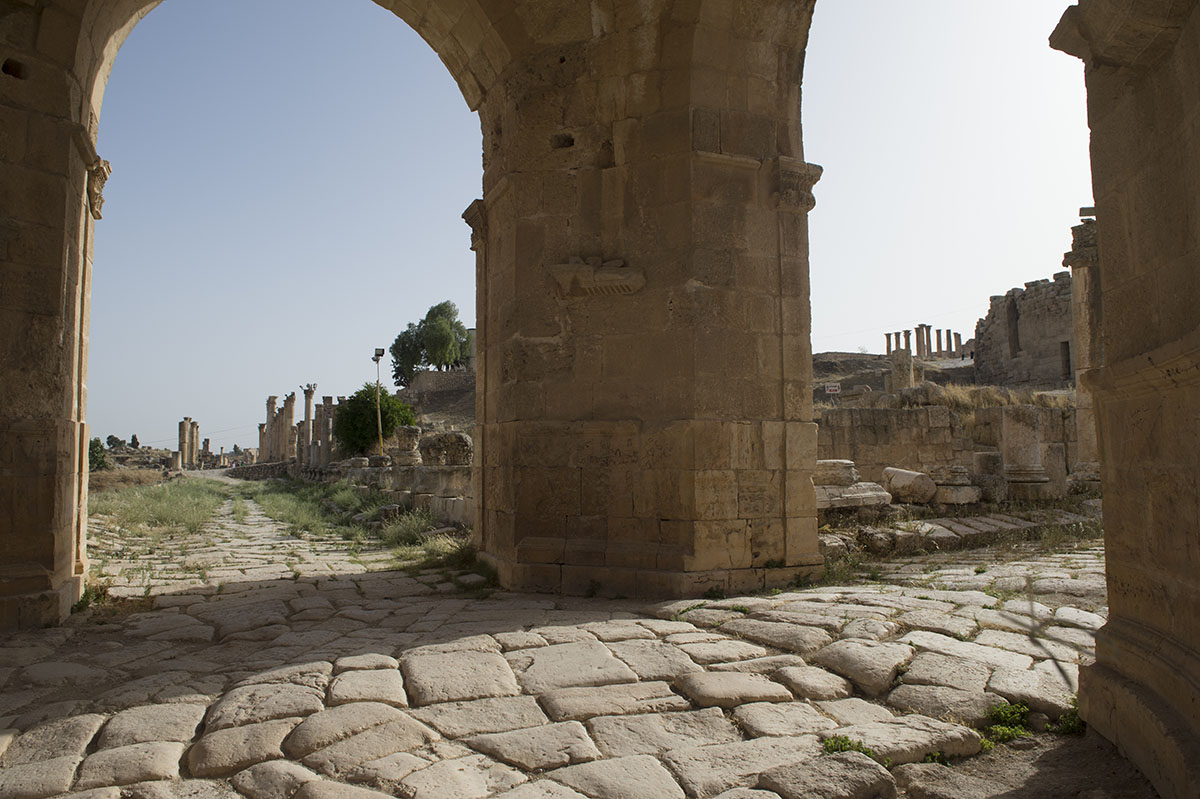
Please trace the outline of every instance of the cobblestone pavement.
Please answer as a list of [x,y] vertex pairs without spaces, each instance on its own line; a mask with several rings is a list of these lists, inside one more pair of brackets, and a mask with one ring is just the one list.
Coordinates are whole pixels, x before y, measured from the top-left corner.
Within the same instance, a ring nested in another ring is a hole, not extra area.
[[[109,596],[125,598],[175,593],[216,593],[223,584],[303,577],[347,575],[380,570],[395,566],[391,551],[374,542],[354,546],[335,535],[292,535],[284,526],[268,518],[253,500],[245,499],[245,518],[239,522],[233,515],[233,501],[226,501],[199,535],[150,533],[136,534],[121,530],[104,517],[89,518],[89,553],[95,573],[108,585]],[[213,479],[213,474],[204,473],[204,478]]]
[[[66,795],[93,798],[381,799],[383,795],[424,799],[670,799],[719,796],[728,799],[1030,796],[1021,785],[921,762],[930,757],[967,758],[981,751],[980,725],[990,709],[1006,701],[1026,701],[1044,723],[1068,711],[1079,665],[1092,657],[1094,632],[1104,621],[1103,551],[1093,547],[1062,555],[977,551],[870,565],[878,581],[749,597],[654,604],[498,593],[485,598],[440,593],[429,581],[395,572],[321,573],[283,579],[230,581],[221,588],[158,594],[151,610],[107,618],[74,617],[62,628],[19,633],[0,640],[0,799],[34,799]],[[264,531],[261,538],[246,530],[245,553],[268,560],[277,532]],[[854,751],[828,755],[824,741],[837,736],[863,743],[876,760]],[[1054,795],[1118,798],[1103,791]]]

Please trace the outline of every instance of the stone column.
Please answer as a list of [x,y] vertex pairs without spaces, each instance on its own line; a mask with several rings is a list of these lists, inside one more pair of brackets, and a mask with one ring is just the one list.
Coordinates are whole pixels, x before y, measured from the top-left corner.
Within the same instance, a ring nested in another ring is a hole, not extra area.
[[282,442],[280,459],[286,461],[295,457],[296,453],[295,409],[296,393],[292,392],[284,397],[284,405],[281,412],[281,432]]
[[188,463],[188,454],[190,449],[189,442],[191,431],[191,421],[190,417],[186,417],[178,424],[178,444],[181,461],[181,468],[185,468]]
[[1002,409],[1001,448],[1004,466],[1004,472],[1010,498],[1019,500],[1047,498],[1050,490],[1050,479],[1042,465],[1041,450],[1040,417],[1039,409],[1033,406],[1007,406]]
[[954,341],[955,355],[961,359],[964,357],[962,337],[960,333],[954,333]]
[[256,459],[264,458],[267,446],[267,423],[260,423],[258,426],[258,443]]
[[300,429],[298,451],[298,458],[301,464],[309,463],[311,446],[313,439],[312,433],[313,427],[313,400],[317,384],[309,384],[303,387],[304,397],[304,418]]
[[[1101,306],[1100,265],[1096,219],[1083,217],[1082,224],[1073,228],[1073,249],[1064,256],[1063,265],[1072,270],[1072,304],[1075,348],[1072,353],[1076,378],[1076,444],[1072,459],[1070,481],[1074,484],[1100,488],[1099,458],[1093,394],[1088,373],[1103,363],[1103,340],[1101,334]],[[1094,216],[1095,208],[1082,208],[1081,217]]]
[[199,460],[199,425],[197,421],[191,421],[191,430],[189,438],[189,463],[192,468],[197,467]]
[[893,350],[892,337],[892,333],[885,333],[886,347],[885,355],[890,355]]
[[936,329],[936,354],[939,358],[944,355],[943,340],[943,333],[942,329]]
[[171,463],[170,467],[171,471],[179,471],[183,468],[181,452],[176,451],[171,453]]
[[322,456],[321,465],[325,466],[332,462],[333,441],[332,436],[334,409],[334,400],[332,396],[323,396],[322,401],[322,422],[319,429]]
[[[486,377],[489,373],[489,342],[487,336],[491,291],[488,278],[488,242],[489,238],[487,204],[481,199],[477,199],[468,206],[461,217],[471,229],[470,248],[475,254],[476,292],[476,333],[472,340],[472,355],[476,378],[475,417],[478,425],[495,422],[495,417],[489,411]],[[488,517],[485,499],[489,489],[489,473],[495,474],[487,468],[492,461],[488,448],[495,436],[475,436],[472,457],[472,488],[473,506],[470,514],[475,521],[472,527],[473,535],[472,543],[478,551],[484,547],[483,520]]]
[[892,354],[892,364],[889,383],[889,390],[894,393],[913,387],[915,383],[914,367],[912,353],[906,350],[898,350]]
[[265,449],[260,452],[260,462],[274,462],[277,458],[277,419],[276,421],[278,396],[274,395],[267,397],[266,404],[267,440]]
[[904,340],[904,344],[903,349],[909,352],[911,356],[913,351],[912,348],[912,331],[910,330],[903,331]]

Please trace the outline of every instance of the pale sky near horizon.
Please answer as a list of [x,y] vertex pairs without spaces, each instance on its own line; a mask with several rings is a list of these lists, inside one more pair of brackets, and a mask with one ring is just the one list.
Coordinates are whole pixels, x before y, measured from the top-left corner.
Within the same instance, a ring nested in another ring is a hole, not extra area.
[[[88,418],[95,436],[139,436],[141,443],[173,448],[179,418],[192,416],[215,449],[255,445],[266,398],[316,381],[319,394],[345,395],[375,377],[370,355],[439,300],[452,299],[468,327],[474,324],[474,259],[461,213],[481,192],[480,129],[445,67],[406,24],[371,2],[340,3],[336,15],[320,0],[167,0],[135,28],[116,60],[103,108],[98,151],[113,164],[102,221],[97,223],[91,328]],[[882,352],[885,332],[927,323],[971,335],[991,296],[1058,271],[1079,207],[1091,204],[1082,65],[1046,43],[1066,0],[1012,0],[1002,5],[943,0],[820,0],[805,67],[804,117],[806,158],[825,167],[811,221],[813,349]]]

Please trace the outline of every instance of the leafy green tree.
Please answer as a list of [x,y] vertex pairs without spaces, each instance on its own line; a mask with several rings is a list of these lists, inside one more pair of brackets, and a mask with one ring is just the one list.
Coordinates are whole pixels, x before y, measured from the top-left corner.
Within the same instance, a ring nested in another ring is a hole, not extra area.
[[140,449],[140,443],[137,435],[133,434],[130,439],[129,444],[133,449]]
[[[333,433],[344,450],[349,453],[359,454],[368,453],[378,440],[376,405],[376,384],[368,382],[338,407]],[[415,416],[410,406],[383,390],[380,395],[380,416],[383,437],[388,439],[398,426],[415,424]]]
[[[450,320],[444,317],[437,317],[426,326],[424,341],[427,361],[441,370],[460,361],[461,355],[461,346],[457,337],[455,328]],[[461,322],[457,326],[462,327]]]
[[108,464],[104,447],[104,442],[98,437],[90,439],[88,452],[89,456],[89,471],[97,471],[107,468]]
[[115,449],[118,447],[123,447],[126,443],[114,435],[109,435],[106,440],[106,443],[109,449]]
[[393,378],[395,385],[407,387],[417,371],[426,366],[423,338],[423,329],[416,324],[409,323],[406,330],[400,333],[391,346],[390,351],[393,361]]
[[452,301],[445,301],[431,307],[424,318],[418,324],[409,323],[406,329],[397,336],[390,349],[393,361],[393,378],[396,386],[408,386],[417,372],[434,366],[440,370],[461,365],[469,353],[469,341],[467,329],[458,318],[458,309]]

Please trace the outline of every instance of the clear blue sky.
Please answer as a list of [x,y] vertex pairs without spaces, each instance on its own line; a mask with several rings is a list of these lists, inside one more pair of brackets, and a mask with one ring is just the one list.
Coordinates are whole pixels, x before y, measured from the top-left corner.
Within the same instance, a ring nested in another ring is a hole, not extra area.
[[[117,58],[103,107],[98,151],[113,164],[102,222],[97,223],[89,382],[89,419],[97,436],[138,434],[141,442],[173,447],[178,419],[192,415],[214,447],[255,446],[265,398],[317,381],[319,394],[348,394],[375,375],[370,355],[434,303],[451,298],[469,327],[474,323],[474,259],[461,213],[481,192],[480,129],[448,73],[427,45],[402,22],[370,1],[329,3],[315,0],[167,0],[136,27]],[[1066,2],[1013,0],[1001,6],[952,0],[821,0],[806,64],[804,111],[807,158],[826,167],[811,222],[815,350],[882,350],[884,332],[924,322],[970,334],[991,295],[1059,270],[1078,206],[1090,204],[1082,66],[1045,43]]]

